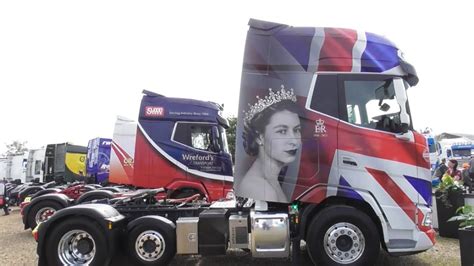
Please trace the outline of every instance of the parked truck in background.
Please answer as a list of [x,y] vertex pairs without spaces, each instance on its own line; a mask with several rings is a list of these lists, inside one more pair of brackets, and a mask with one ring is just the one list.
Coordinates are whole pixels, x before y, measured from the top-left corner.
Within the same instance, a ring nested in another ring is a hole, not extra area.
[[110,163],[110,157],[112,140],[108,138],[95,138],[90,140],[89,140],[87,149],[86,166],[86,171],[89,182],[97,184],[104,184],[108,183]]
[[422,133],[426,139],[427,141],[428,150],[429,154],[430,162],[430,166],[431,174],[433,175],[439,164],[440,160],[439,161],[440,153],[441,153],[440,146],[436,140],[435,136],[430,132],[425,132],[427,133]]
[[[302,239],[306,241],[310,259],[319,265],[369,265],[374,263],[381,247],[393,255],[417,253],[431,248],[436,240],[431,224],[431,185],[430,166],[426,139],[414,130],[406,90],[418,83],[415,68],[404,60],[401,52],[392,42],[379,35],[347,29],[296,27],[250,19],[244,57],[236,140],[235,199],[218,201],[212,204],[202,203],[173,204],[166,201],[156,201],[154,195],[158,191],[151,190],[129,199],[113,203],[79,205],[61,210],[39,226],[37,235],[39,264],[78,264],[107,265],[120,243],[137,265],[166,265],[176,254],[225,255],[228,248],[247,248],[254,257],[289,257],[291,247],[295,256]],[[229,172],[225,164],[228,157],[223,131],[225,125],[218,114],[219,110],[202,101],[169,98],[147,92],[142,101],[136,145],[143,148],[135,150],[135,169],[139,169],[146,160],[156,162],[167,175],[186,180],[212,181],[219,185],[228,180]],[[138,178],[136,170],[133,179],[138,184],[150,182],[160,186],[159,174],[143,167]]]
[[454,159],[458,161],[458,165],[460,166],[464,163],[468,163],[474,155],[474,143],[471,139],[464,137],[460,136],[453,138],[447,138],[439,141],[439,149],[440,153],[439,158],[443,160],[443,158],[447,160]]
[[69,143],[61,143],[59,144],[48,144],[46,147],[44,169],[44,181],[47,182],[55,181],[62,182],[84,181],[86,174],[86,161],[87,147],[77,145],[73,145]]
[[124,117],[118,116],[115,123],[113,137],[111,147],[110,169],[108,182],[114,184],[131,185],[132,183],[133,177],[135,146],[137,127],[137,122],[133,120]]
[[227,146],[225,130],[228,126],[227,120],[220,115],[222,108],[217,103],[167,97],[145,90],[140,109],[138,123],[121,118],[117,120],[112,143],[112,150],[111,169],[109,182],[116,184],[128,184],[138,188],[156,188],[163,187],[170,191],[172,198],[185,198],[198,193],[210,201],[214,201],[231,194],[232,186],[232,161]]
[[42,182],[44,173],[43,172],[43,167],[45,156],[45,150],[44,148],[41,148],[37,149],[30,149],[28,155],[27,163],[26,176],[26,182],[30,182],[36,179],[40,181],[38,182]]
[[0,158],[0,179],[2,180],[6,179],[7,173],[7,162],[8,162],[7,158]]
[[11,181],[16,180],[20,180],[22,184],[23,183],[27,182],[26,181],[27,159],[28,161],[28,152],[25,152],[27,153],[9,155],[7,156],[6,173],[6,180],[10,180]]

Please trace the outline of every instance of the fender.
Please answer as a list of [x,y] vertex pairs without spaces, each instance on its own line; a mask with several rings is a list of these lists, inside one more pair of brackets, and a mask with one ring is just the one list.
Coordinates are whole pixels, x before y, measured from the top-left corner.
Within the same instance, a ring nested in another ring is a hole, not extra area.
[[23,210],[23,215],[22,219],[25,226],[25,229],[30,228],[29,224],[28,223],[28,216],[30,209],[38,203],[42,201],[48,200],[53,201],[58,203],[65,208],[71,205],[72,204],[72,200],[70,198],[63,194],[57,193],[50,193],[33,198],[31,202],[27,205],[25,207]]
[[168,225],[173,229],[177,228],[176,227],[174,223],[168,219],[164,217],[155,215],[147,215],[149,216],[144,216],[136,219],[129,223],[128,222],[127,229],[129,231],[133,229],[133,228],[139,224],[153,224],[157,221],[159,221],[163,222]]
[[107,198],[109,199],[114,198],[114,193],[110,191],[104,190],[91,190],[93,191],[89,191],[80,196],[75,202],[75,204],[77,204],[81,203],[87,198],[93,196]]
[[22,200],[29,195],[36,193],[39,191],[46,189],[41,186],[31,186],[29,187],[28,187],[18,193],[18,198],[22,199]]
[[57,223],[61,223],[63,220],[70,219],[80,220],[81,216],[86,217],[97,222],[101,227],[105,233],[109,248],[114,248],[118,232],[122,227],[125,220],[125,216],[121,215],[116,209],[109,205],[103,204],[85,204],[83,205],[78,205],[63,209],[57,212],[49,219],[45,222],[40,224],[38,227],[38,240],[37,253],[40,258],[40,264],[45,262],[44,248],[46,239],[50,229],[53,229]]
[[118,193],[124,191],[119,188],[115,187],[99,187],[101,188],[96,188],[96,190],[105,191],[113,192],[114,193]]
[[166,189],[171,190],[178,190],[184,188],[192,188],[197,190],[203,194],[209,200],[210,200],[208,192],[206,188],[202,183],[192,182],[184,180],[177,180],[170,183],[166,186]]
[[[305,192],[299,197],[295,200],[302,202],[316,205],[321,203],[328,198],[327,195],[336,195],[340,198],[344,198],[366,202],[371,208],[380,220],[383,236],[384,242],[388,244],[388,222],[384,213],[381,207],[371,192],[367,190],[356,188],[343,186],[339,186],[324,184],[317,184]],[[304,220],[304,225],[306,222]]]
[[48,189],[41,190],[37,192],[31,196],[32,199],[46,194],[54,193],[58,193],[62,191],[61,189],[57,188],[46,188]]

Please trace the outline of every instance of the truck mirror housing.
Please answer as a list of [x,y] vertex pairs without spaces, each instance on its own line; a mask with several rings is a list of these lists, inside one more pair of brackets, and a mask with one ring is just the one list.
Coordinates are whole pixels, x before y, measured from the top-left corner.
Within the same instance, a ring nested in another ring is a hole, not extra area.
[[403,129],[405,126],[407,131],[410,125],[410,116],[409,116],[407,111],[406,104],[408,100],[405,87],[401,78],[397,78],[395,79],[394,80],[394,87],[397,98],[397,101],[400,107],[400,121]]
[[210,150],[214,152],[220,152],[221,150],[221,148],[219,144],[219,131],[217,126],[213,126],[211,130],[211,145]]

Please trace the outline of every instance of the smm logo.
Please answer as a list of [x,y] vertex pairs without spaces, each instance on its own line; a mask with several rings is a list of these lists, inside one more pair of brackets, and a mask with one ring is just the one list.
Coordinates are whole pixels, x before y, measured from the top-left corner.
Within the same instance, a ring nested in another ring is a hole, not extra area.
[[163,117],[164,115],[164,109],[163,107],[151,106],[146,106],[145,109],[145,116],[148,117]]
[[102,141],[102,144],[100,145],[106,146],[110,146],[111,145],[111,141]]

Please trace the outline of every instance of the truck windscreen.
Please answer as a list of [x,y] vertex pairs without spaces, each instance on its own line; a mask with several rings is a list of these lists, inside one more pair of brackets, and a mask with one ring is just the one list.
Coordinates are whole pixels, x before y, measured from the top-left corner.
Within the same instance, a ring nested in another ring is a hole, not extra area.
[[471,155],[471,149],[454,149],[452,150],[453,152],[453,156],[456,157],[470,157]]

